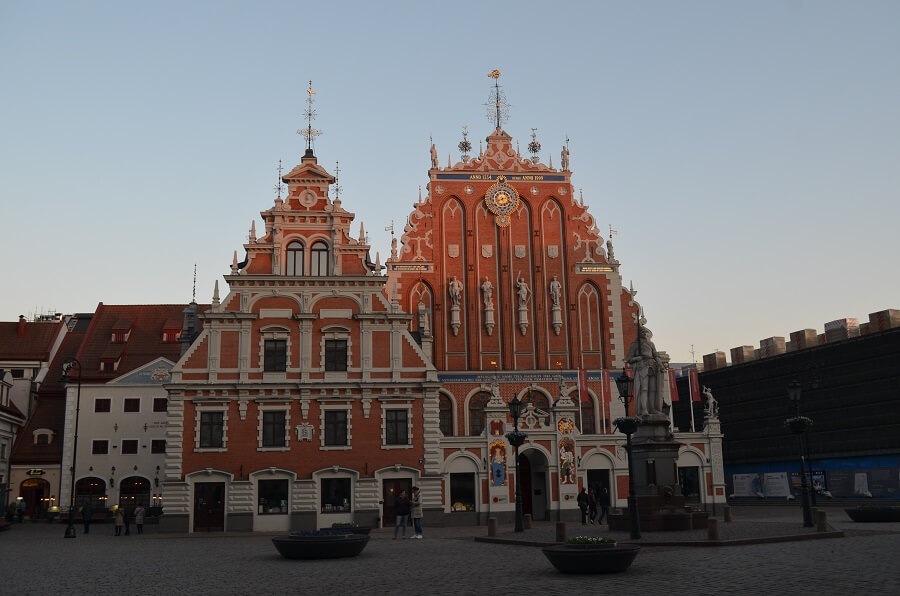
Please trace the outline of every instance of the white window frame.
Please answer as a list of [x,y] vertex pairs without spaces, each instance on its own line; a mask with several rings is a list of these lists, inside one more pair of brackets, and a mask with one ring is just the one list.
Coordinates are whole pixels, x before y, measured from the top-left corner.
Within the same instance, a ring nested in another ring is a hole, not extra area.
[[[382,402],[381,413],[381,435],[382,449],[386,450],[401,449],[411,449],[413,445],[412,403],[407,401],[405,402],[390,402]],[[404,410],[407,414],[407,444],[389,444],[386,442],[387,436],[387,412],[393,410]]]
[[[142,407],[143,405],[141,397],[132,396],[128,396],[123,398],[122,405],[122,413],[131,414],[140,414],[142,411]],[[128,400],[137,400],[138,404],[138,411],[125,411],[125,405]]]
[[[290,450],[290,432],[291,428],[290,419],[290,407],[285,404],[270,405],[258,404],[258,444],[257,451],[264,452],[282,452]],[[285,443],[284,447],[268,446],[263,446],[264,424],[264,412],[271,412],[273,411],[283,411],[285,414],[285,426],[284,431]]]
[[[320,426],[319,430],[320,442],[320,450],[329,451],[351,450],[352,446],[352,410],[349,403],[342,404],[322,404],[320,407]],[[328,411],[344,411],[347,415],[347,441],[345,445],[326,445],[325,440],[326,436],[325,429],[325,413]]]
[[[228,407],[225,405],[197,405],[195,412],[195,421],[194,452],[227,452],[228,432]],[[223,420],[222,447],[200,447],[200,437],[201,415],[206,412],[223,412]]]

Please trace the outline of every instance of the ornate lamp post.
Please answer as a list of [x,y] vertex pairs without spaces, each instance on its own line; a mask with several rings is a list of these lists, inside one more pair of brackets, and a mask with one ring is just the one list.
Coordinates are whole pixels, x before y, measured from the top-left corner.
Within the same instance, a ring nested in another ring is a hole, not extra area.
[[75,509],[75,475],[77,456],[78,430],[82,368],[80,361],[73,357],[69,357],[64,361],[62,366],[63,374],[61,381],[64,383],[70,383],[69,374],[73,366],[77,366],[79,370],[78,374],[76,398],[76,406],[74,424],[73,452],[71,469],[70,502],[68,520],[68,524],[64,536],[66,538],[76,538],[76,532],[73,522]]
[[810,492],[806,470],[804,442],[804,435],[813,422],[810,418],[801,415],[800,407],[802,390],[801,384],[795,379],[787,387],[789,398],[794,410],[794,415],[786,420],[784,425],[797,435],[801,469],[800,475],[801,481],[801,499],[803,514],[803,527],[813,527],[810,497]]
[[509,404],[509,410],[514,422],[514,430],[506,434],[506,438],[514,448],[515,460],[515,532],[524,532],[521,490],[521,484],[519,472],[519,448],[523,443],[528,434],[518,431],[518,421],[523,409],[523,403],[516,396]]
[[624,369],[622,373],[616,377],[615,381],[622,401],[625,407],[626,416],[617,418],[614,423],[617,429],[626,435],[626,450],[628,457],[629,487],[628,506],[630,534],[631,539],[641,539],[640,526],[637,503],[635,492],[631,436],[635,433],[640,422],[640,417],[628,416],[628,403],[631,396],[634,382],[633,378],[629,377]]

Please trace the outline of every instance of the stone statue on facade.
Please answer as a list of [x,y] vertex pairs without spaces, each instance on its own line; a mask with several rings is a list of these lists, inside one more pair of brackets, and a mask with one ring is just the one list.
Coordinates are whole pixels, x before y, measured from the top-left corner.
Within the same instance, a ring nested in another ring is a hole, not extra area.
[[631,344],[626,360],[634,371],[634,384],[635,414],[639,416],[655,414],[663,414],[659,377],[664,367],[660,356],[651,340],[653,334],[647,327],[639,327],[639,337]]
[[558,280],[558,276],[554,276],[551,281],[549,285],[549,290],[553,306],[559,306],[560,302],[561,292],[561,285]]
[[492,284],[486,276],[482,284],[481,283],[481,288],[483,296],[484,305],[486,309],[492,309],[493,307],[492,298],[493,288]]
[[561,170],[565,171],[569,169],[569,152],[568,147],[564,145],[561,154]]
[[718,404],[709,387],[703,386],[702,394],[706,399],[706,406],[704,411],[707,418],[718,418]]
[[462,282],[452,275],[448,285],[448,289],[450,297],[451,305],[459,307],[463,286]]
[[531,291],[524,277],[522,277],[520,273],[516,282],[518,301],[519,306],[522,307],[526,305]]
[[438,168],[438,154],[435,145],[432,143],[430,150],[432,168]]

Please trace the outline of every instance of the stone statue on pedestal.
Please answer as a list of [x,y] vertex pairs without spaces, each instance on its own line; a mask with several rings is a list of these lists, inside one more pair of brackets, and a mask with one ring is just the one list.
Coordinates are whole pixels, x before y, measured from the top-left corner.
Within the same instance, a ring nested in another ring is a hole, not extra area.
[[631,366],[634,372],[634,382],[635,414],[639,416],[654,414],[663,414],[662,397],[659,388],[659,377],[663,369],[663,363],[652,341],[652,333],[647,327],[639,327],[639,337],[631,344],[626,360]]

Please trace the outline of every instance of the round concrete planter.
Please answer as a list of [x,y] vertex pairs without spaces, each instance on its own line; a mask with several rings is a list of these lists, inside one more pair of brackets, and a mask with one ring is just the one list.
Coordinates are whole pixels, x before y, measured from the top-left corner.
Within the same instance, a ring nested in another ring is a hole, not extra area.
[[273,543],[280,554],[284,557],[290,559],[322,559],[351,557],[359,555],[368,543],[370,536],[362,534],[354,534],[349,533],[331,533],[319,535],[293,535],[285,537],[276,537],[272,538]]
[[609,545],[558,545],[542,548],[543,553],[555,568],[561,573],[574,574],[598,574],[623,572],[630,566],[640,550],[640,546],[631,544],[613,546]]

